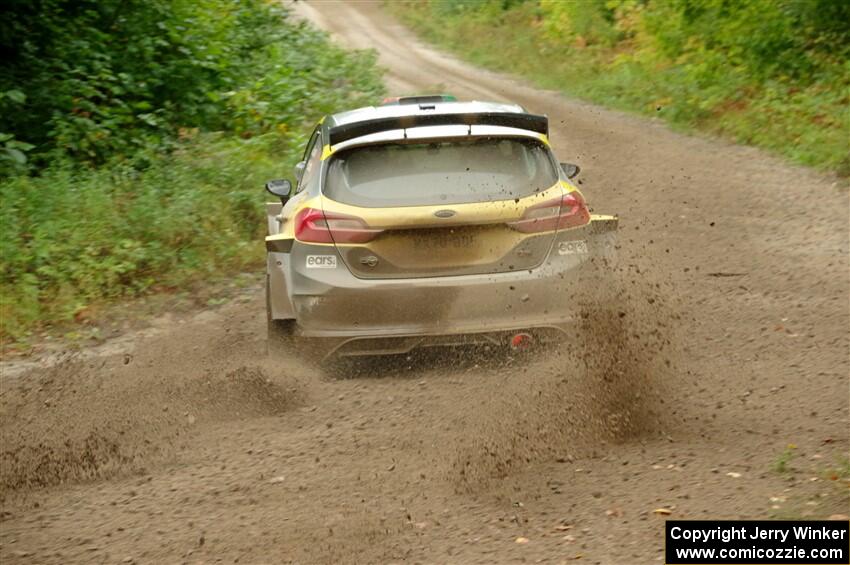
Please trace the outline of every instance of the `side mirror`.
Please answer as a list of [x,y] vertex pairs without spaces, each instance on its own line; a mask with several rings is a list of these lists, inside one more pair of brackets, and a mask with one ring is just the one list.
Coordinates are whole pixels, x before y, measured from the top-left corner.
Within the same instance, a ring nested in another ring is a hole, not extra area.
[[293,171],[296,182],[300,182],[304,172],[306,165],[306,161],[299,161],[294,167]]
[[567,178],[571,179],[577,176],[581,170],[581,169],[578,165],[569,163],[560,163],[560,165],[567,177]]
[[292,186],[289,180],[283,179],[275,179],[277,180],[272,180],[266,183],[265,187],[268,192],[280,198],[282,204],[285,205],[288,200],[289,200]]

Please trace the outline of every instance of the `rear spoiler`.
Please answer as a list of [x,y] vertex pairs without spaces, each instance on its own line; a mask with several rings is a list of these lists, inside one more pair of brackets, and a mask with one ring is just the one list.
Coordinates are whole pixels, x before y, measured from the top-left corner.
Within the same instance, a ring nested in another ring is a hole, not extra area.
[[517,112],[478,112],[476,113],[461,113],[427,114],[381,118],[341,125],[329,128],[329,137],[328,144],[332,146],[351,139],[379,132],[425,126],[467,125],[484,125],[508,127],[532,131],[548,136],[548,118],[544,116]]

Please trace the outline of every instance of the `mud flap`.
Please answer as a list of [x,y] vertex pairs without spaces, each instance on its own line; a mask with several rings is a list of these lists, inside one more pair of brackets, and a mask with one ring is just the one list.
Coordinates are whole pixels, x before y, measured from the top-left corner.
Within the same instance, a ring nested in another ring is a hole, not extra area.
[[618,218],[614,216],[592,216],[588,231],[589,262],[600,268],[616,271],[618,254]]

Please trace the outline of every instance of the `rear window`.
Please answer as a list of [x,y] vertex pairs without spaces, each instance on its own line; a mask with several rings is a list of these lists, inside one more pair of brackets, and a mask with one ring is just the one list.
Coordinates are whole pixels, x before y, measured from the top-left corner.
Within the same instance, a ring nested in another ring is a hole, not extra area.
[[424,143],[371,145],[344,150],[334,157],[329,166],[324,189],[325,195],[338,202],[365,207],[384,207],[453,204],[519,199],[549,188],[557,182],[558,177],[545,147],[539,141],[519,138],[485,138],[470,140],[446,140]]

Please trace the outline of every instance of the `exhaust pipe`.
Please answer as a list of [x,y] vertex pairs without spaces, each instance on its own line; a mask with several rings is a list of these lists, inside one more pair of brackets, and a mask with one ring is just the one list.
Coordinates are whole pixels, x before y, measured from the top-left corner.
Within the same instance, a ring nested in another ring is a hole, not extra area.
[[529,334],[524,332],[515,334],[509,341],[510,348],[515,351],[520,351],[529,349],[533,344],[533,337]]

